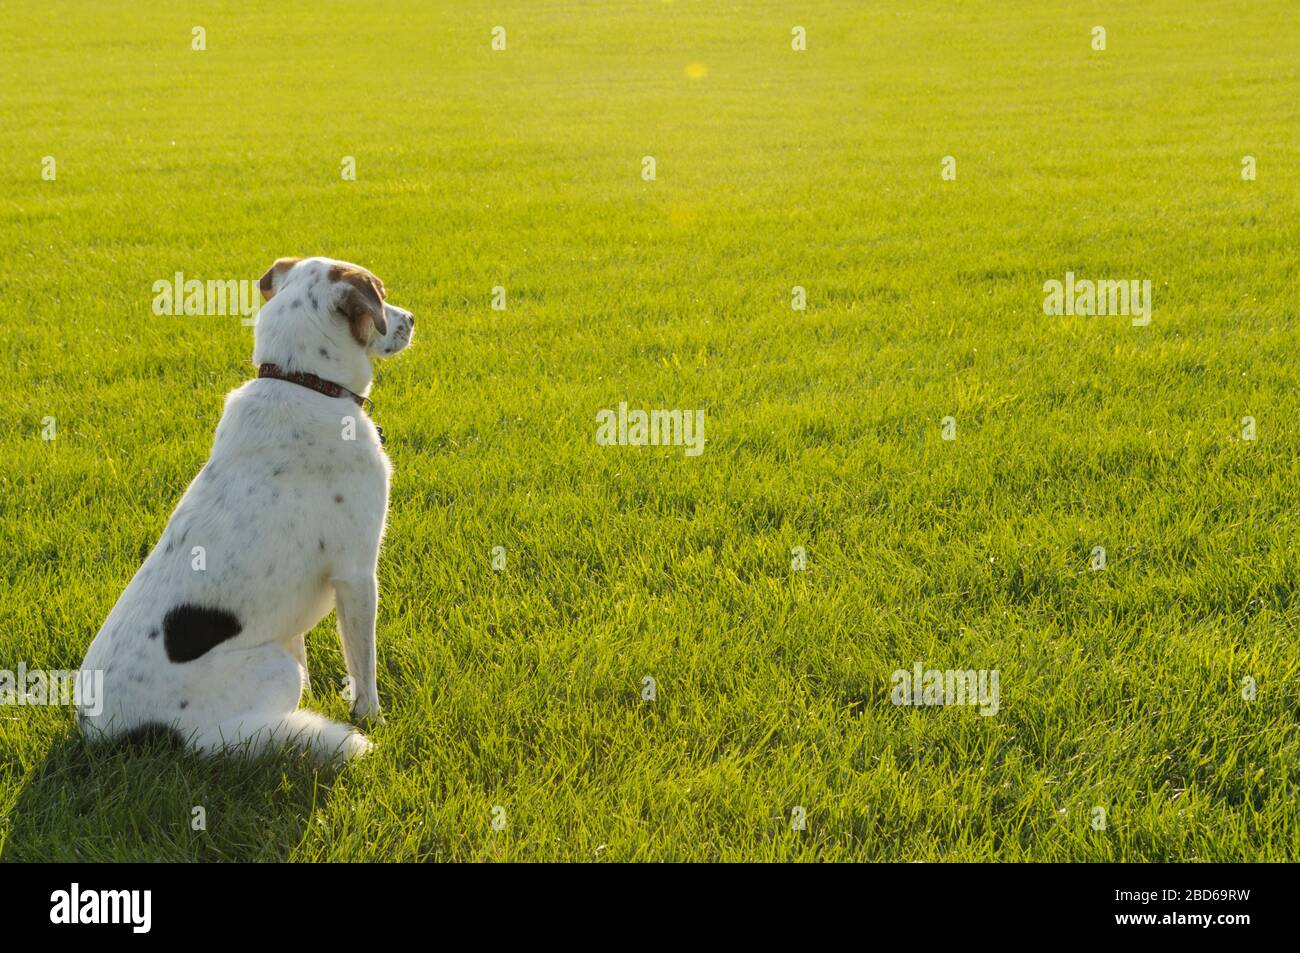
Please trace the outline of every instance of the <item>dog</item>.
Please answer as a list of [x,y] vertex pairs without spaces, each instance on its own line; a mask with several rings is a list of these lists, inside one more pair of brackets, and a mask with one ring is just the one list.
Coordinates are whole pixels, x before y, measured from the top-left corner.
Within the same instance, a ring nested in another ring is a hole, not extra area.
[[102,703],[96,716],[83,706],[77,711],[81,731],[89,739],[123,739],[171,733],[200,754],[239,748],[256,753],[294,746],[323,761],[346,760],[366,753],[373,745],[361,731],[298,707],[307,678],[304,635],[334,607],[353,699],[352,719],[363,723],[381,720],[376,678],[377,560],[385,524],[391,469],[379,432],[363,410],[372,381],[371,359],[394,355],[412,343],[414,319],[409,311],[387,303],[385,285],[369,271],[351,263],[317,257],[278,259],[258,282],[264,302],[255,324],[253,360],[259,375],[228,394],[207,463],[186,490],[155,547],[117,601],[88,650],[81,672],[102,672]]

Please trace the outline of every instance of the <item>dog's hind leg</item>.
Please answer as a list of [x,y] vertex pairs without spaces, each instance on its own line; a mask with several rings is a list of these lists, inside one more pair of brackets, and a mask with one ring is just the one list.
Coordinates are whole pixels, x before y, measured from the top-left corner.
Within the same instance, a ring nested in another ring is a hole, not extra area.
[[274,750],[288,744],[308,752],[318,761],[353,758],[368,752],[373,746],[365,736],[347,726],[310,711],[298,709],[302,684],[302,671],[297,660],[278,646],[267,646],[250,652],[230,653],[221,666],[231,680],[222,683],[239,686],[221,698],[223,711],[218,717],[181,726],[190,746],[201,753],[211,753],[223,750],[244,750],[251,754]]
[[368,753],[374,746],[364,735],[348,726],[311,711],[300,709],[288,714],[252,712],[197,732],[189,738],[191,746],[201,753],[213,753],[221,751],[243,751],[254,754],[272,751],[290,745],[308,753],[318,762],[346,761]]

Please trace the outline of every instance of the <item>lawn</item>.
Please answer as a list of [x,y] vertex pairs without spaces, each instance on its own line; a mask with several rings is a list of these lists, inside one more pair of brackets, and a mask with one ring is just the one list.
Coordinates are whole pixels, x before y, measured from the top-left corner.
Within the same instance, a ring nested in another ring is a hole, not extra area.
[[[226,393],[251,376],[252,329],[233,316],[153,314],[155,281],[257,278],[278,256],[322,254],[366,264],[420,320],[412,350],[378,367],[373,397],[395,472],[380,572],[379,687],[386,714],[373,756],[332,773],[295,758],[203,760],[163,748],[87,749],[67,707],[0,707],[0,860],[1300,860],[1300,689],[1298,294],[1300,290],[1300,19],[1293,0],[949,3],[523,3],[103,4],[10,0],[0,41],[0,341],[6,421],[0,430],[0,668],[73,669],[206,457]],[[705,411],[705,449],[598,445],[597,413],[619,406]],[[1077,279],[1151,281],[1151,318],[1044,314],[1045,282]],[[997,714],[969,705],[893,705],[893,672],[924,668],[997,672]],[[307,637],[314,707],[344,720],[343,661],[331,616]]]

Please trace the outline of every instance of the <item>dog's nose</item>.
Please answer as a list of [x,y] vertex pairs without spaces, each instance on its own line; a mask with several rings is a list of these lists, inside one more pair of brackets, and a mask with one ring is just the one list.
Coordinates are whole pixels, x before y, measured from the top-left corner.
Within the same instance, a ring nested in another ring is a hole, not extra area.
[[408,321],[409,319],[409,325],[413,328],[415,321],[414,315],[410,315]]

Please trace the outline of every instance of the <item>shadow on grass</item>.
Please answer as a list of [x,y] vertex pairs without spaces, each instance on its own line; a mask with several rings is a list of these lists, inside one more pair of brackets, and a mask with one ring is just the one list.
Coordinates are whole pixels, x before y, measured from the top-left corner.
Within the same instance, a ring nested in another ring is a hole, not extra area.
[[287,754],[254,758],[237,755],[203,759],[164,739],[129,745],[88,745],[74,732],[54,743],[42,764],[27,777],[12,809],[0,862],[74,861],[282,861],[290,858],[329,793],[335,772],[315,770],[306,757]]

